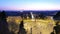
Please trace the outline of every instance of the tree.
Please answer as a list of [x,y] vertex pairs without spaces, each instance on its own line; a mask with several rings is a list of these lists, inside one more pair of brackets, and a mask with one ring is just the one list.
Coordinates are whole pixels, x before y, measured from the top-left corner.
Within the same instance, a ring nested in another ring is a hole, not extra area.
[[0,34],[9,34],[8,24],[6,20],[6,15],[4,11],[3,10],[0,14]]

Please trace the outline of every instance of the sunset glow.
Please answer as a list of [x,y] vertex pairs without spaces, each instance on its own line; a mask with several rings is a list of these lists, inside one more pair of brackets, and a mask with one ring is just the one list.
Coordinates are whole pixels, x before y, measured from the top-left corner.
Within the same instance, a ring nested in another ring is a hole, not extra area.
[[59,3],[60,0],[8,0],[10,1],[6,0],[0,0],[0,10],[60,10],[60,1]]

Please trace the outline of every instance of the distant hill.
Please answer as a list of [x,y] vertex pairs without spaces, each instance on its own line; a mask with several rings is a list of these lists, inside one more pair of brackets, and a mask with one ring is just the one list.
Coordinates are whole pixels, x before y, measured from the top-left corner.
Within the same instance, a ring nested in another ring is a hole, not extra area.
[[52,16],[56,15],[57,12],[60,12],[58,11],[22,11],[24,12],[18,11],[5,11],[7,16],[19,16],[23,13],[24,14],[28,13],[29,14],[31,12],[34,14],[42,14],[46,16]]
[[57,12],[56,16],[55,14],[53,18],[56,20],[60,20],[60,10],[59,12]]

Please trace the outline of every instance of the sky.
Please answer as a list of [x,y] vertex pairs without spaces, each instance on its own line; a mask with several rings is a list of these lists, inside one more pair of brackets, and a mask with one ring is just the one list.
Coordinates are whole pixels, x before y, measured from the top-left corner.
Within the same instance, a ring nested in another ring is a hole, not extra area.
[[60,0],[0,0],[0,10],[60,10]]

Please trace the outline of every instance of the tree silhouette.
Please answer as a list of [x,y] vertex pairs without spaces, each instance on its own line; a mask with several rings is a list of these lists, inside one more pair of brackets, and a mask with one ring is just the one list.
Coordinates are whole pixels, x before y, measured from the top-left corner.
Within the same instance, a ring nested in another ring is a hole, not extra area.
[[52,18],[55,20],[60,20],[60,11],[56,12],[58,13]]
[[54,29],[56,33],[56,34],[60,34],[60,29],[59,20],[56,24],[56,27],[55,25]]
[[0,34],[9,34],[8,24],[6,20],[6,15],[4,11],[0,12]]
[[42,14],[41,14],[38,16],[42,19],[44,19],[46,17]]

